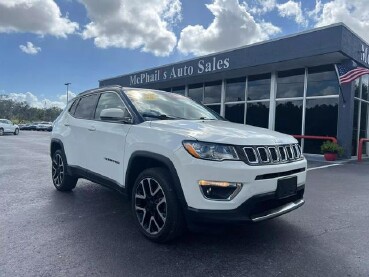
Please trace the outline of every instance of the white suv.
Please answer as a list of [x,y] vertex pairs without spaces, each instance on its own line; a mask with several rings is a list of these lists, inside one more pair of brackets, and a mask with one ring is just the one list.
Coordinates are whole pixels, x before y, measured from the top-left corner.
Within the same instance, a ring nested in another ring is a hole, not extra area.
[[161,91],[113,86],[83,92],[71,101],[54,123],[50,148],[52,161],[52,177],[55,187],[61,191],[68,191],[75,188],[78,178],[84,178],[126,194],[131,201],[135,220],[143,234],[153,241],[162,242],[170,240],[180,235],[187,225],[207,222],[211,223],[252,221],[256,222],[282,215],[304,205],[303,198],[307,164],[295,139],[290,136],[265,129],[228,122],[212,111],[184,96]]
[[6,133],[13,133],[14,135],[18,135],[19,133],[19,126],[15,124],[13,124],[10,120],[4,119],[0,119],[0,136],[4,135]]

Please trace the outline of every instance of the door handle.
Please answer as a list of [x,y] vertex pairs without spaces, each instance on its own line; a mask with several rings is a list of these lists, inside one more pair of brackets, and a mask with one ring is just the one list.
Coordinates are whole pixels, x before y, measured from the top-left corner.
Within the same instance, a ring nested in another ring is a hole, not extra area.
[[64,123],[64,126],[68,126],[67,127],[71,125],[68,123]]
[[96,131],[96,128],[93,126],[91,126],[87,129],[90,131]]

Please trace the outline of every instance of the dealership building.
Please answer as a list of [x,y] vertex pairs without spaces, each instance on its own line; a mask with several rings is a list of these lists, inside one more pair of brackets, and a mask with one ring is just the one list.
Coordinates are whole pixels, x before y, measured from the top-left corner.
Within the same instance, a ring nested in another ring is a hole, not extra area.
[[[357,155],[359,138],[369,138],[368,117],[369,100],[368,91],[369,76],[365,75],[351,83],[340,87],[334,64],[351,60],[363,67],[369,68],[369,45],[342,23],[329,26],[290,36],[208,55],[181,62],[162,66],[107,79],[100,80],[100,86],[116,85],[157,89],[164,90],[188,96],[194,100],[202,103],[232,122],[262,127],[293,135],[329,136],[337,138],[340,145],[344,146],[346,159]],[[301,143],[304,153],[319,154],[322,141],[305,139]],[[368,152],[365,146],[364,153]]]

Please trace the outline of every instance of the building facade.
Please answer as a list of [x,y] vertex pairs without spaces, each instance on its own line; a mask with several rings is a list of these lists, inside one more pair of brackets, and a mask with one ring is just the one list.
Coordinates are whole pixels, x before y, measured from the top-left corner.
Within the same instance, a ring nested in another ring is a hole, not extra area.
[[[338,24],[283,38],[196,58],[189,60],[99,81],[101,86],[114,85],[159,89],[185,95],[209,107],[230,121],[262,127],[293,135],[335,136],[345,150],[345,158],[357,155],[358,142],[361,137],[369,137],[369,96],[368,92],[369,76],[366,75],[349,84],[340,87],[334,64],[350,60],[364,67],[369,67],[369,45],[343,24]],[[304,153],[319,154],[322,141],[306,140],[300,141]],[[369,151],[364,146],[364,155]]]

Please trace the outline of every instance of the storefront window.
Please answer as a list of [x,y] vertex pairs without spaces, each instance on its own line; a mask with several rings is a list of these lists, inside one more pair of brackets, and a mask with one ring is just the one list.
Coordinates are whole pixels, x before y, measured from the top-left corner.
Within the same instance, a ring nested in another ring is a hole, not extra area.
[[220,81],[216,81],[218,82],[205,83],[204,94],[204,99],[203,103],[205,104],[216,103],[220,103],[221,101],[221,92],[222,82]]
[[277,87],[277,98],[284,98],[303,97],[304,93],[304,85],[305,69],[295,69],[297,70],[292,70],[280,72],[278,72]]
[[268,128],[269,116],[269,102],[258,102],[256,103],[248,103],[247,105],[247,109],[246,124],[259,127]]
[[195,85],[190,85],[189,87],[188,96],[195,101],[199,103],[202,103],[203,101],[203,84],[197,84]]
[[244,121],[245,105],[246,104],[229,104],[225,105],[225,118],[232,122],[238,123],[242,123],[243,125]]
[[245,99],[245,93],[246,79],[244,76],[243,78],[239,78],[226,80],[226,88],[225,101],[227,102],[231,102],[244,101]]
[[284,133],[293,135],[296,134],[301,134],[302,120],[302,110],[303,100],[298,100],[296,101],[278,101],[276,107],[275,130]]
[[[338,98],[322,98],[318,99],[306,100],[306,109],[305,132],[306,135],[327,136],[337,137],[338,108]],[[320,147],[323,141],[317,140],[305,140],[304,152],[311,153],[320,154]]]
[[249,76],[248,79],[247,100],[256,100],[269,99],[270,97],[271,78],[271,74],[261,74],[263,75],[259,75]]
[[206,107],[214,111],[220,115],[221,105],[207,105]]
[[182,86],[178,87],[174,87],[172,91],[174,93],[180,94],[181,95],[185,95],[185,86]]
[[359,100],[355,99],[354,102],[354,115],[353,130],[352,147],[352,155],[355,156],[357,155],[358,136],[358,117],[360,102]]
[[333,65],[324,65],[326,66],[313,67],[308,69],[308,74],[307,95],[308,97],[312,96],[316,96],[339,95],[339,84],[337,75],[335,69]]
[[361,99],[369,101],[368,94],[368,87],[369,75],[364,75],[362,78],[362,94]]

